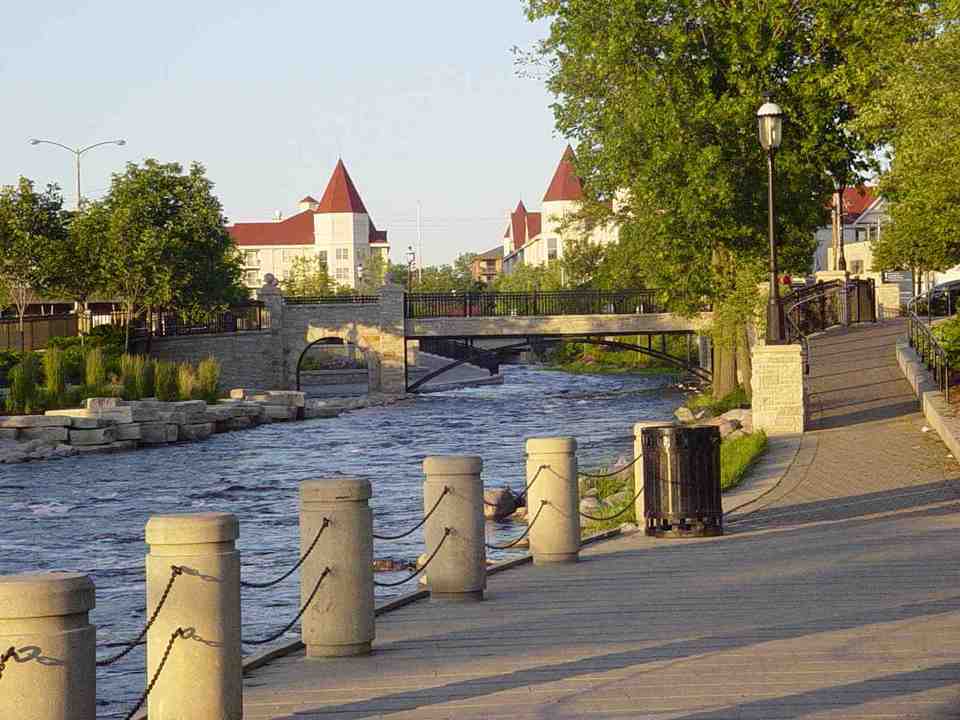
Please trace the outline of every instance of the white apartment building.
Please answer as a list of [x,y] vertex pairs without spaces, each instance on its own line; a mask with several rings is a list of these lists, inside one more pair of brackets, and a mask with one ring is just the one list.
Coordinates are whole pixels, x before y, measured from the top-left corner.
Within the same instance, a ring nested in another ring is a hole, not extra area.
[[541,212],[528,212],[521,200],[514,211],[508,214],[506,230],[503,237],[503,272],[508,273],[519,264],[543,265],[550,261],[563,258],[565,241],[575,237],[586,237],[590,242],[603,245],[617,241],[619,234],[617,226],[611,222],[588,228],[576,223],[564,226],[566,219],[576,213],[584,196],[580,178],[576,174],[573,163],[575,156],[573,150],[568,144],[543,199]]
[[376,229],[342,160],[339,160],[319,202],[309,195],[299,202],[298,213],[286,219],[267,222],[237,223],[227,229],[244,257],[244,284],[251,288],[261,287],[266,274],[270,273],[281,280],[289,275],[294,257],[316,255],[325,263],[332,278],[340,285],[352,288],[357,286],[361,268],[373,254],[379,254],[386,263],[389,250],[386,231]]

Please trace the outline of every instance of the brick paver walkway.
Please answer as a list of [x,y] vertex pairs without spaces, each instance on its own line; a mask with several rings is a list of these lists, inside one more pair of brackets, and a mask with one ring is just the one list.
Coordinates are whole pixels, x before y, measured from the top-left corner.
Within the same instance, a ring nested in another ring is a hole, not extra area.
[[418,603],[379,618],[375,654],[366,658],[310,662],[295,654],[252,673],[244,688],[246,719],[367,718],[646,718],[694,720],[765,718],[960,718],[960,502],[956,488],[957,467],[937,439],[921,432],[922,420],[892,357],[899,326],[891,324],[824,335],[812,343],[814,430],[805,435],[796,460],[777,487],[734,518],[725,538],[660,542],[634,535],[589,547],[577,565],[554,568],[525,567],[492,577],[486,603],[465,605]]

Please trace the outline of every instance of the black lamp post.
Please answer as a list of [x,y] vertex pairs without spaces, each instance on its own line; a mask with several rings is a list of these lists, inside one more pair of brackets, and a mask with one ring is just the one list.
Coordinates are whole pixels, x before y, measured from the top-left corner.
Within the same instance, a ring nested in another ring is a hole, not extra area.
[[760,144],[767,153],[768,177],[768,223],[769,245],[769,296],[767,310],[766,344],[785,344],[785,325],[783,307],[779,293],[776,239],[775,189],[774,156],[781,143],[783,114],[781,108],[770,100],[770,93],[765,93],[765,102],[757,112]]

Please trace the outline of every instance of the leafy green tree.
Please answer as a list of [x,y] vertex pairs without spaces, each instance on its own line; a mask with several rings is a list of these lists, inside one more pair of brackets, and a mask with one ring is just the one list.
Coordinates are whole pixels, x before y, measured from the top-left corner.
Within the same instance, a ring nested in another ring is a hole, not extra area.
[[321,260],[319,256],[312,254],[302,256],[298,256],[293,259],[288,277],[280,282],[281,289],[284,295],[293,296],[324,296],[333,295],[336,290],[336,284],[329,274],[326,263]]
[[49,289],[55,256],[50,251],[66,242],[66,231],[60,191],[55,185],[49,185],[44,192],[38,193],[29,179],[21,177],[16,185],[0,187],[0,285],[17,310],[22,351],[23,347],[24,319],[28,305],[37,299],[37,294]]
[[893,52],[899,62],[882,80],[880,88],[870,99],[858,121],[858,126],[877,141],[887,143],[890,165],[880,178],[879,190],[887,200],[890,221],[873,245],[874,269],[912,269],[918,280],[922,271],[941,271],[960,263],[960,149],[960,85],[957,80],[960,75],[960,4],[955,1],[931,7],[927,16],[928,30],[919,40],[901,43]]
[[[863,0],[852,13],[847,2],[814,0],[776,0],[759,4],[742,0],[680,0],[667,4],[654,0],[526,0],[529,18],[551,20],[550,34],[531,57],[557,98],[554,108],[558,131],[578,142],[577,169],[590,196],[582,215],[599,223],[615,216],[622,228],[619,247],[608,251],[596,275],[603,282],[634,285],[640,279],[661,290],[662,298],[674,311],[692,313],[708,301],[717,308],[738,291],[745,270],[760,277],[766,256],[766,162],[757,139],[755,114],[768,89],[785,112],[784,142],[777,156],[780,263],[785,272],[804,272],[809,266],[816,229],[828,223],[826,209],[838,173],[852,183],[874,145],[847,125],[882,69],[877,54],[894,40],[915,33],[922,3],[896,0]],[[735,326],[722,331],[730,343],[717,349],[726,356],[714,378],[714,393],[719,397],[731,392],[738,376],[750,375],[746,317],[722,311],[717,317],[731,317]],[[616,213],[608,201],[615,196],[623,198]]]
[[89,298],[103,291],[107,284],[106,266],[108,249],[103,236],[103,230],[107,225],[107,219],[103,215],[105,208],[103,204],[84,202],[79,211],[73,213],[69,221],[67,240],[50,248],[52,270],[49,284],[52,292],[75,301],[81,310],[85,312]]
[[106,249],[104,268],[107,290],[122,302],[129,320],[141,310],[176,306],[184,311],[226,305],[242,300],[248,294],[241,284],[242,260],[226,230],[226,217],[201,164],[193,163],[186,174],[178,163],[162,163],[149,159],[141,165],[129,163],[124,173],[114,174],[108,195],[89,209],[90,226],[84,231],[98,234],[103,238]]
[[378,293],[380,288],[383,286],[387,275],[388,262],[379,251],[373,251],[368,256],[363,265],[363,276],[358,284],[357,290],[359,294],[373,295]]
[[563,289],[562,266],[557,260],[546,265],[537,266],[523,263],[515,267],[511,273],[501,275],[492,283],[492,289],[497,292],[518,292],[551,291]]
[[[564,244],[564,253],[561,263],[563,269],[565,284],[571,287],[584,287],[596,285],[603,279],[600,272],[607,254],[607,247],[599,244],[590,242],[588,238],[581,236],[572,236],[565,239]],[[634,287],[642,287],[638,284]]]
[[447,292],[451,291],[464,292],[477,291],[482,285],[474,279],[471,272],[471,264],[476,255],[472,253],[465,253],[458,256],[452,265],[428,266],[423,268],[421,273],[413,272],[413,292]]

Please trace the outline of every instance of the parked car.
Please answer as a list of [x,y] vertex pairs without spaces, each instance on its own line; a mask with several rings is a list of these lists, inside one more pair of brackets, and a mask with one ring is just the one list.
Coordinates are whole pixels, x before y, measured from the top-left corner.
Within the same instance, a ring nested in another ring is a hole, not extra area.
[[940,317],[951,316],[956,313],[960,302],[960,280],[955,280],[936,285],[930,290],[925,298],[918,299],[916,310],[918,314],[929,315]]

